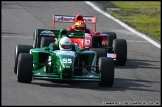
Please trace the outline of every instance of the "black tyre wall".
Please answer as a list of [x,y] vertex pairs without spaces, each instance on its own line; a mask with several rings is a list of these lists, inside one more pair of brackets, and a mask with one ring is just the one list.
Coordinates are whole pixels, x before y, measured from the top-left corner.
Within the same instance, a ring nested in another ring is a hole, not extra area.
[[41,37],[38,37],[37,34],[38,31],[36,29],[33,35],[33,48],[40,48],[41,42]]
[[36,29],[35,32],[33,34],[33,48],[34,48],[38,47],[36,46],[37,44],[37,40],[36,33]]
[[102,57],[100,58],[99,59],[99,70],[101,73],[101,81],[99,82],[99,86],[106,87],[112,87],[114,80],[114,60],[112,58]]
[[41,47],[49,47],[50,43],[53,43],[54,42],[54,38],[52,37],[42,37],[41,40]]
[[114,53],[117,53],[117,59],[115,63],[118,65],[125,65],[126,64],[127,56],[127,43],[125,39],[115,39],[113,42],[113,49]]
[[20,53],[19,58],[18,56],[18,61],[17,72],[18,70],[17,74],[18,72],[17,77],[17,81],[19,82],[26,83],[30,83],[32,81],[32,77],[33,63],[33,56],[31,54],[25,53]]
[[92,48],[89,50],[94,51],[95,51],[97,55],[96,62],[98,65],[98,61],[100,57],[107,57],[107,53],[105,49],[99,48]]
[[29,45],[17,45],[15,49],[15,55],[14,56],[15,60],[15,64],[14,69],[15,75],[17,72],[17,60],[20,53],[29,53],[30,49],[34,48],[33,47]]
[[101,48],[102,46],[102,37],[100,36],[92,36],[92,48]]

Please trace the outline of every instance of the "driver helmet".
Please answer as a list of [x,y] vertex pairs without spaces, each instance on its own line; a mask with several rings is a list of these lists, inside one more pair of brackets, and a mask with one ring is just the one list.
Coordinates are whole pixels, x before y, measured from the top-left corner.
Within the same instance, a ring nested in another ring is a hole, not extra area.
[[59,43],[59,49],[63,51],[68,51],[72,49],[72,44],[71,40],[67,37],[63,37],[63,39],[62,37]]
[[86,25],[84,21],[79,21],[75,23],[74,27],[75,31],[85,31],[86,29]]

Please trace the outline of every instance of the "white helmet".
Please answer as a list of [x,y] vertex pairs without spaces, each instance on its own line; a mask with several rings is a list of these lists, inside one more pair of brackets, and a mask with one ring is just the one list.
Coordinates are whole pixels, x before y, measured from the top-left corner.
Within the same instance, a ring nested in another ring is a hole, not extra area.
[[72,49],[72,44],[71,40],[67,37],[65,37],[61,38],[61,40],[59,42],[59,49],[64,51],[68,51]]

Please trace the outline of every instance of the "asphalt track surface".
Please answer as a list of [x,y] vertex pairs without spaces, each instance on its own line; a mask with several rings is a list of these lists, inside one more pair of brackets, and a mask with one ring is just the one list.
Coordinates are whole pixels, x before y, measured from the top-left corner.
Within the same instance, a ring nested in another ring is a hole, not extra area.
[[[161,65],[161,56],[160,49],[154,46],[145,40],[131,32],[127,30],[113,21],[107,18],[94,10],[84,2],[76,2],[72,1],[68,2],[37,2],[39,1],[31,2],[26,2],[22,1],[16,2],[12,1],[2,1],[1,9],[2,19],[1,46],[2,56],[1,65],[2,63],[1,76],[1,104],[4,105],[105,105],[110,103],[114,104],[141,104],[145,105],[150,104],[157,104],[161,105],[161,90],[160,86],[161,82]],[[127,62],[125,66],[115,66],[115,77],[114,84],[112,88],[105,88],[99,87],[96,82],[74,82],[76,83],[57,82],[53,83],[49,81],[38,80],[34,80],[31,84],[18,83],[16,77],[14,73],[14,52],[15,46],[19,44],[23,44],[32,45],[32,38],[34,30],[40,28],[51,29],[51,25],[52,15],[54,14],[77,15],[75,14],[80,13],[84,15],[91,15],[97,17],[97,31],[111,31],[116,32],[118,38],[122,38],[127,40],[128,50],[128,56]]]

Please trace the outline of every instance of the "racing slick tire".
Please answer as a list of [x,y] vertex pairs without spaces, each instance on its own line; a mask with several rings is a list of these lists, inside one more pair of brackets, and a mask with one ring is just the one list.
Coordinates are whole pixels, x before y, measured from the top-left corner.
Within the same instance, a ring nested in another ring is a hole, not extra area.
[[113,42],[113,49],[114,53],[118,54],[117,55],[117,58],[115,62],[116,65],[124,66],[126,64],[127,56],[127,43],[125,39],[115,39]]
[[102,34],[107,34],[109,38],[108,47],[108,53],[112,53],[112,48],[113,40],[116,39],[117,39],[116,33],[114,32],[102,32]]
[[30,49],[34,48],[33,47],[29,45],[17,45],[15,49],[15,60],[14,73],[17,74],[17,63],[18,57],[20,53],[29,53]]
[[37,41],[36,30],[35,31],[33,34],[33,48],[37,48]]
[[100,58],[99,59],[99,70],[101,74],[101,81],[99,82],[98,83],[99,86],[104,87],[112,87],[112,86],[114,82],[114,60],[112,58],[102,57]]
[[49,47],[50,44],[54,42],[54,38],[50,37],[42,37],[41,42],[41,47]]
[[32,75],[33,63],[33,56],[31,54],[27,53],[20,53],[19,57],[18,58],[17,73],[17,81],[23,83],[31,83],[32,79]]
[[33,35],[33,48],[40,48],[41,39],[42,38],[37,36],[37,31],[36,29]]
[[101,48],[92,48],[89,50],[94,51],[95,51],[97,55],[96,60],[97,65],[98,64],[99,58],[102,57],[107,57],[107,53],[105,49]]

